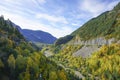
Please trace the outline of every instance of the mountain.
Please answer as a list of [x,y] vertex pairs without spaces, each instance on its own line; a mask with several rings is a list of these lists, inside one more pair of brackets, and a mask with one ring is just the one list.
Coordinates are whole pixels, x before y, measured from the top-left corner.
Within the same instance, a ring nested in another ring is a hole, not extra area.
[[68,77],[66,72],[65,71],[62,67],[57,65],[57,64],[45,57],[42,52],[38,51],[34,48],[33,48],[32,44],[26,41],[24,37],[10,20],[4,20],[4,18],[2,15],[0,18],[0,80],[69,80],[69,77]]
[[72,75],[77,77],[77,79],[72,79],[75,80],[120,80],[120,4],[119,2],[117,6],[116,6],[110,11],[105,12],[100,15],[99,16],[92,19],[87,22],[82,26],[71,34],[64,37],[59,38],[55,43],[55,45],[46,50],[55,53],[49,58],[52,60],[59,64],[60,64],[64,67],[66,71],[68,71],[73,74]]
[[7,20],[7,23],[12,23],[12,26],[16,27],[26,39],[26,40],[30,41],[34,43],[40,43],[49,44],[53,44],[55,42],[57,38],[53,36],[49,33],[43,31],[37,30],[21,29],[21,27],[15,24],[9,20]]
[[58,52],[65,49],[67,45],[74,46],[79,45],[77,46],[83,45],[82,48],[79,49],[79,48],[73,52],[72,51],[72,56],[80,56],[85,58],[91,56],[92,53],[100,49],[101,46],[105,45],[109,45],[113,43],[115,43],[120,44],[120,3],[118,3],[112,10],[108,11],[105,12],[98,16],[94,18],[93,18],[87,22],[82,26],[69,35],[62,37],[56,40],[54,44],[55,44],[55,48],[51,50],[56,53],[60,53]]
[[56,38],[50,34],[46,32],[38,30],[35,31],[35,30],[22,29],[21,32],[27,40],[35,43],[36,42],[48,44],[53,44],[57,38]]
[[[81,44],[101,44],[99,45],[111,43],[112,40],[113,42],[116,41],[112,39],[114,39],[119,40],[120,38],[120,33],[119,35],[120,31],[120,2],[118,5],[114,7],[111,11],[107,11],[103,13],[97,17],[93,18],[87,22],[82,26],[76,30],[71,34],[68,36],[72,36],[74,37],[67,41],[70,41],[70,43]],[[66,40],[66,37],[63,37],[62,42],[66,42],[67,44]],[[58,39],[55,44],[60,42],[62,41]]]

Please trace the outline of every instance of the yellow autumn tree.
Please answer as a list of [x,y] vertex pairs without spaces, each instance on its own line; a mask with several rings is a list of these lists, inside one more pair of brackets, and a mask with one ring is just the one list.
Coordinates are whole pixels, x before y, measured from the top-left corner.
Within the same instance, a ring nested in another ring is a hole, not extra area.
[[11,54],[8,59],[8,64],[10,68],[15,69],[15,59],[13,55],[14,54]]

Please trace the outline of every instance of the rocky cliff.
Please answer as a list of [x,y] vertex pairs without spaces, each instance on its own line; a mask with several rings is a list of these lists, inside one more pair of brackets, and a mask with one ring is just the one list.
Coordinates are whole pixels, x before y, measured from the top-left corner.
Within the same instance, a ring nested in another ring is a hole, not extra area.
[[115,42],[116,40],[114,38],[108,39],[103,38],[105,37],[100,37],[98,38],[97,38],[89,40],[84,41],[80,39],[77,39],[77,38],[73,41],[69,42],[69,43],[83,45],[99,45],[97,46],[102,45],[108,45]]

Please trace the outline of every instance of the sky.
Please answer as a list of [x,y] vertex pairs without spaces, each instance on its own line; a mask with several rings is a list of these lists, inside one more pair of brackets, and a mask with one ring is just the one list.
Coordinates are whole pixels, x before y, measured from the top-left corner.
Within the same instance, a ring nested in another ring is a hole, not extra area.
[[111,10],[120,0],[0,0],[0,15],[3,15],[6,20],[9,19],[13,22],[18,25],[23,29],[41,30],[47,32],[48,32],[54,36],[58,38],[70,34],[75,30],[82,26],[84,24],[89,20],[92,18],[96,17],[102,13],[106,11]]

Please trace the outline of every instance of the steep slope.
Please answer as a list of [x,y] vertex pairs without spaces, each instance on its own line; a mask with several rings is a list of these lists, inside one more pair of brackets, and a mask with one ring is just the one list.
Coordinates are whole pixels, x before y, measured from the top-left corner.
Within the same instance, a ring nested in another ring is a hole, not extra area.
[[76,36],[80,38],[82,40],[88,40],[100,37],[104,37],[108,39],[111,38],[113,38],[120,39],[120,33],[119,35],[120,29],[120,2],[118,5],[113,8],[113,10],[109,11],[103,13],[97,17],[92,19],[86,23],[81,27],[75,31],[70,35],[72,35],[76,37]]
[[[105,44],[109,44],[106,42],[108,42],[111,43],[112,43],[112,41],[115,41],[113,38],[117,40],[119,40],[120,38],[120,3],[117,3],[119,4],[112,9],[114,10],[108,11],[103,13],[97,17],[90,20],[78,29],[71,34],[69,35],[74,37],[67,41],[70,41],[70,43],[84,44],[86,43],[87,45],[87,42],[84,41],[88,41],[89,42],[88,45],[93,44],[100,43],[100,45]],[[55,42],[59,43],[62,42],[59,39]],[[64,41],[65,37],[64,36],[61,40]],[[109,41],[109,39],[111,39],[113,40],[110,40],[110,42]],[[81,42],[82,41],[84,42]]]
[[[100,46],[105,45],[109,45],[113,43],[118,43],[119,45],[120,41],[120,3],[117,4],[119,5],[117,5],[110,11],[105,12],[103,13],[97,17],[90,20],[78,29],[71,34],[61,38],[60,37],[57,41],[56,39],[55,46],[57,46],[54,50],[59,50],[64,49],[66,45],[84,45],[84,47],[76,52],[73,53],[74,56],[82,56],[80,57],[90,56],[91,53],[92,55],[92,53],[100,48]],[[91,50],[90,50],[92,46],[93,47],[95,48]],[[57,52],[55,51],[53,51],[55,52]],[[57,51],[58,52],[60,51]]]
[[8,21],[4,20],[3,16],[1,17],[0,18],[0,80],[59,80],[69,80],[66,73],[63,68],[57,65],[53,62],[51,61],[47,58],[40,52],[36,51],[31,45],[31,44],[27,42],[21,34],[16,27],[14,27],[12,23]]

